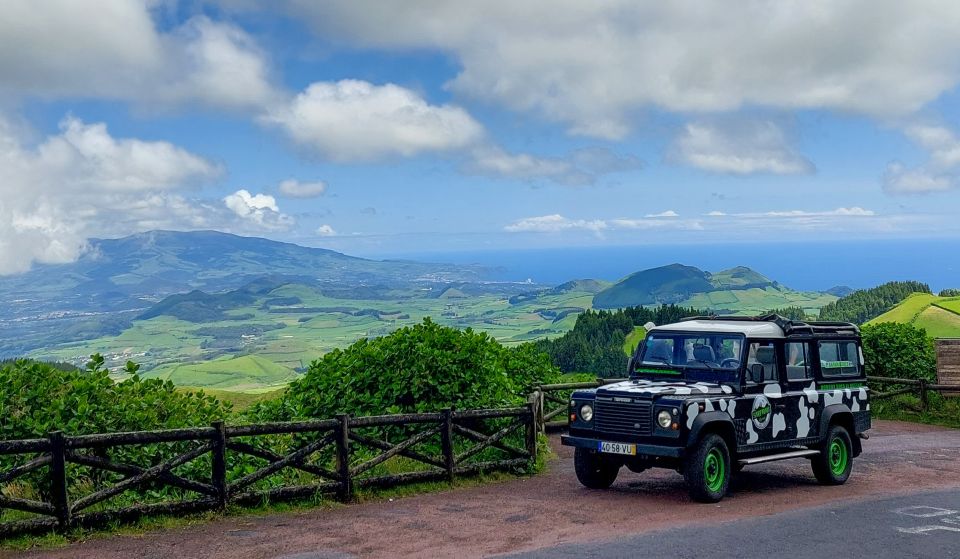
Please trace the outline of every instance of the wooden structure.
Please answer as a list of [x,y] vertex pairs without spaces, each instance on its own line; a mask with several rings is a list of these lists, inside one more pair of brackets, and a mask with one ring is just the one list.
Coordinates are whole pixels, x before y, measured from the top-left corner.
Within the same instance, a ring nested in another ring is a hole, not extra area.
[[956,387],[956,391],[950,392],[945,392],[945,395],[952,396],[960,396],[960,339],[954,338],[950,339],[936,339],[937,369],[937,380],[938,384]]
[[[452,480],[457,476],[528,466],[536,460],[538,411],[533,398],[525,407],[360,417],[342,415],[332,419],[298,422],[229,426],[219,423],[203,428],[67,436],[57,431],[42,439],[0,441],[0,501],[0,537],[16,533],[101,524],[113,520],[128,520],[151,514],[172,514],[224,508],[229,505],[301,498],[328,493],[343,501],[351,499],[356,488],[395,485],[432,480]],[[40,490],[30,496],[5,494],[2,490],[27,479]],[[111,505],[119,495],[130,492],[148,503]],[[3,521],[4,509],[18,511],[19,520]]]

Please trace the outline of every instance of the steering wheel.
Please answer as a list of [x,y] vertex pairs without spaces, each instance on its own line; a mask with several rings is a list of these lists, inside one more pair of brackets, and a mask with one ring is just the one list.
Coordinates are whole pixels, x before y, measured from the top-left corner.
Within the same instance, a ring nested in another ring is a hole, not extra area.
[[721,361],[720,366],[723,368],[735,368],[740,366],[740,360],[733,358],[726,358]]

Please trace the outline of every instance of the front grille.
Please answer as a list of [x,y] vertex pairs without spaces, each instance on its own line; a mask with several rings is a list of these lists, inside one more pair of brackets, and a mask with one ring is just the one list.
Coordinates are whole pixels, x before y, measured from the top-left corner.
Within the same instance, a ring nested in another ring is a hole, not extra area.
[[615,401],[598,397],[595,402],[594,411],[594,418],[597,430],[601,435],[607,433],[634,436],[645,436],[651,434],[652,424],[651,410],[653,402],[647,401],[635,401],[629,402]]

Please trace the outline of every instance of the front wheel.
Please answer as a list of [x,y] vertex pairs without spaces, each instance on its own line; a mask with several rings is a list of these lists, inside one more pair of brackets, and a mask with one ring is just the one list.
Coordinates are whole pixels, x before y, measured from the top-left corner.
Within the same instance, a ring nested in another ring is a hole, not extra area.
[[582,485],[591,489],[605,489],[610,487],[616,479],[619,471],[619,465],[613,463],[595,451],[584,448],[576,448],[574,459],[575,471],[578,479]]
[[709,434],[701,440],[694,452],[688,457],[684,468],[684,474],[690,495],[696,501],[712,503],[720,501],[728,491],[731,474],[731,466],[730,453],[726,443],[723,438],[715,434]]
[[840,485],[846,482],[850,475],[852,467],[852,447],[850,435],[844,427],[837,425],[832,425],[829,430],[826,438],[820,450],[820,454],[815,456],[811,461],[814,475],[821,484],[830,485]]

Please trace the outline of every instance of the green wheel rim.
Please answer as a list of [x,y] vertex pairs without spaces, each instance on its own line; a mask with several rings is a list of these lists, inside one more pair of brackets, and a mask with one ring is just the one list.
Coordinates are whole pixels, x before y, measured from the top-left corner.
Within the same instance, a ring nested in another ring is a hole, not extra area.
[[834,475],[840,476],[846,471],[849,459],[847,446],[841,438],[835,437],[831,442],[828,451],[828,458],[831,471]]
[[712,492],[719,492],[723,486],[725,475],[725,463],[722,454],[718,449],[714,448],[709,451],[704,462],[704,478],[707,488]]

